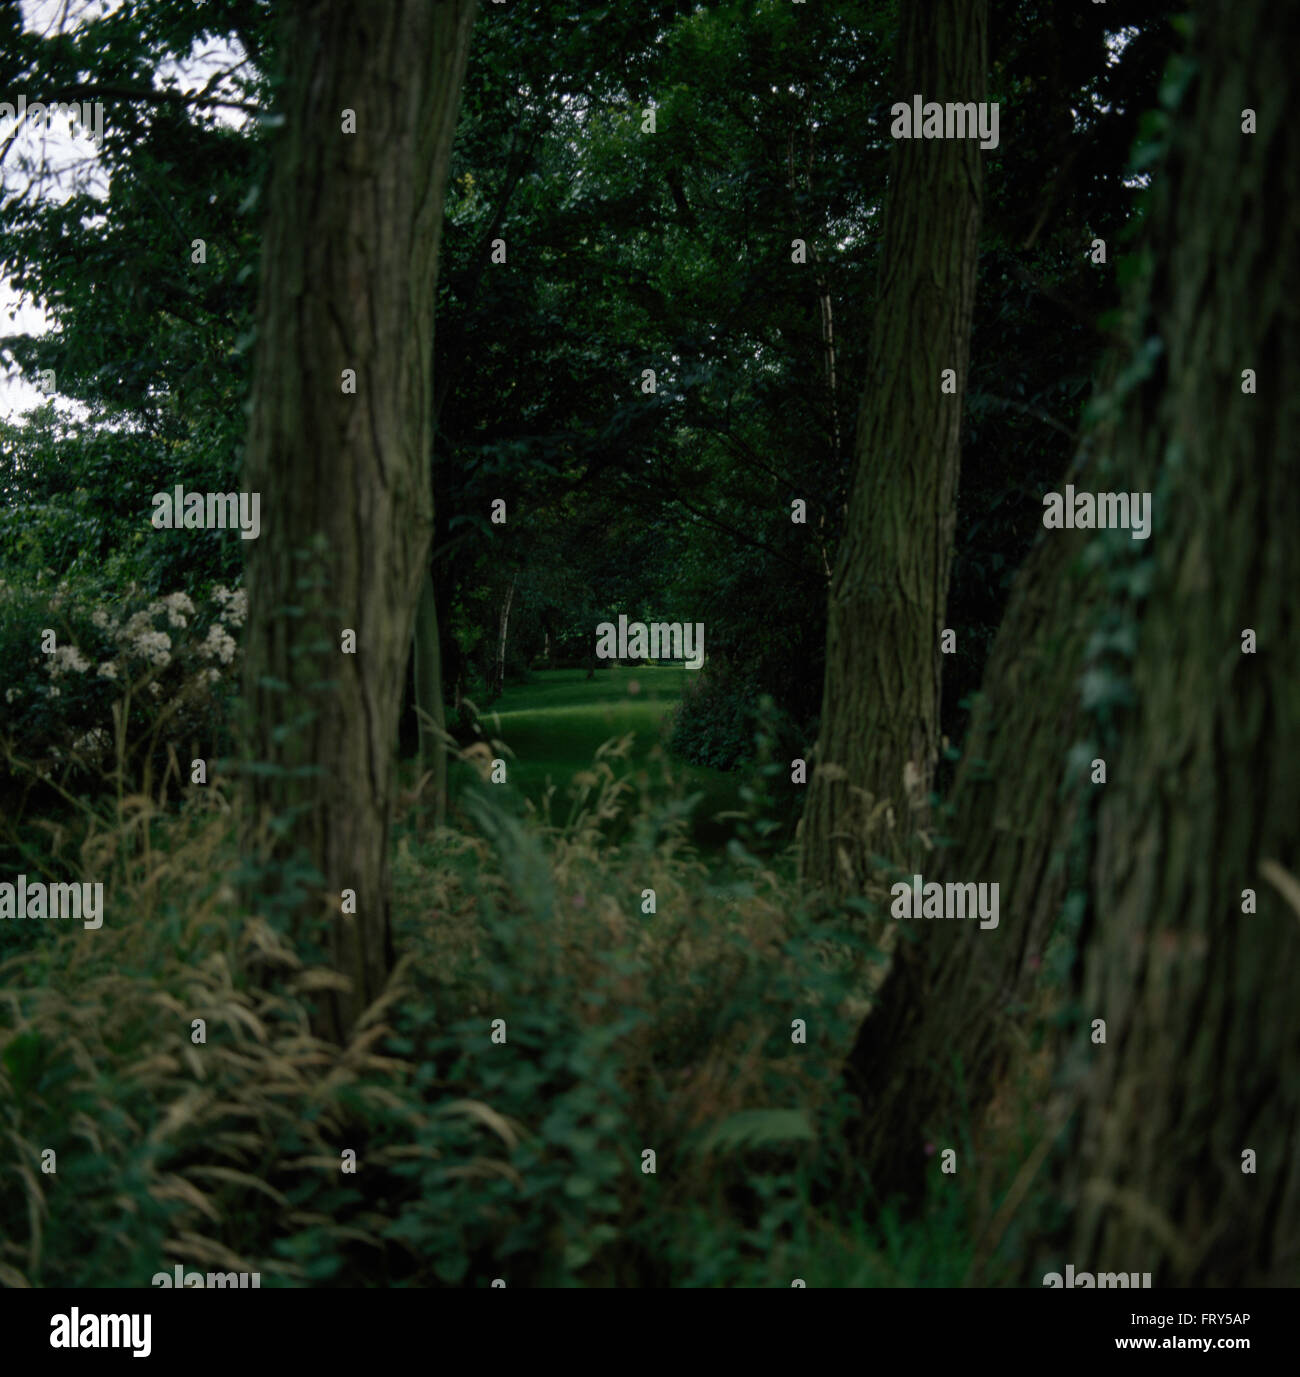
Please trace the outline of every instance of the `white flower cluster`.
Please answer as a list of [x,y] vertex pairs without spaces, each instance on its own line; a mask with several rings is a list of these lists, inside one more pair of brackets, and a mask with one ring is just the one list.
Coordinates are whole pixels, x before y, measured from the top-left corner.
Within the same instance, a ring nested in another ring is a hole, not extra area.
[[74,753],[97,760],[102,758],[107,754],[113,743],[110,735],[104,728],[98,727],[93,729],[74,742],[73,749]]
[[[159,622],[174,631],[185,631],[196,614],[195,602],[185,592],[175,592],[151,601],[126,619],[123,613],[100,607],[91,612],[91,624],[117,642],[117,653],[97,664],[74,644],[57,645],[50,653],[33,657],[33,666],[41,666],[48,677],[43,694],[52,699],[61,697],[60,679],[94,670],[96,677],[115,682],[133,678],[128,662],[142,660],[158,671],[178,662],[186,641],[174,646],[172,636]],[[196,670],[194,681],[205,686],[215,686],[223,678],[220,667],[233,664],[239,647],[232,631],[243,625],[247,612],[247,595],[243,589],[233,590],[218,586],[211,593],[217,614],[201,642],[188,642],[189,648],[211,663]],[[75,750],[90,755],[104,748],[104,743],[92,733],[76,743]],[[22,698],[22,689],[16,686],[6,689],[3,701],[9,705]],[[162,685],[151,681],[147,692],[156,700],[162,696]],[[130,599],[140,591],[134,587],[124,590],[124,598]]]
[[213,599],[223,607],[220,618],[226,624],[237,628],[243,625],[247,611],[247,595],[244,588],[232,591],[218,585],[212,591]]
[[154,603],[149,609],[135,613],[119,631],[117,637],[119,643],[124,644],[128,651],[143,658],[149,663],[161,668],[170,663],[172,642],[167,632],[155,629],[152,623],[153,618],[162,607],[161,603]]
[[236,651],[236,642],[218,622],[212,622],[205,641],[199,647],[200,651],[209,658],[219,659],[222,664],[230,664]]
[[195,608],[189,597],[184,592],[175,592],[153,603],[150,608],[150,613],[166,612],[169,625],[176,628],[184,628],[187,624],[187,615],[193,615]]
[[56,678],[68,672],[82,673],[90,668],[90,661],[74,646],[64,645],[55,647],[50,658],[48,669],[51,678]]

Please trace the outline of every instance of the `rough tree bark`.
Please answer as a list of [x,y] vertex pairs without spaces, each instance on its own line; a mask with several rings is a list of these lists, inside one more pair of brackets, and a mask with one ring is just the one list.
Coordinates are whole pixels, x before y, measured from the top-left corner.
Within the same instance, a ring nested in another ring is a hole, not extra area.
[[[927,796],[939,741],[940,632],[945,609],[955,522],[960,430],[975,288],[982,179],[981,154],[977,139],[898,140],[887,198],[881,277],[855,445],[855,476],[831,591],[821,730],[802,828],[802,873],[809,886],[839,893],[861,893],[873,851],[887,851],[912,831]],[[897,68],[900,100],[982,101],[986,90],[987,0],[936,0],[903,7]],[[941,372],[955,370],[955,393],[940,393]],[[878,829],[867,821],[879,803],[889,805]]]
[[985,930],[967,922],[933,922],[904,933],[846,1063],[845,1078],[861,1103],[859,1150],[878,1192],[918,1194],[933,1160],[926,1145],[955,1146],[964,1116],[986,1102],[1014,1047],[1023,1043],[1017,1016],[1055,924],[1067,886],[1067,845],[1078,819],[1077,798],[1067,784],[1067,758],[1078,726],[1077,680],[1063,668],[1082,666],[1098,582],[1077,564],[1082,541],[1075,532],[1054,532],[1035,546],[1022,568],[986,670],[986,691],[977,704],[947,815],[940,828],[948,843],[929,854],[923,864],[924,880],[999,883],[999,927]]
[[[1107,1020],[1106,1044],[1093,1045],[1086,1021],[1074,1042],[1090,1058],[1078,1153],[1070,1161],[1066,1197],[1078,1206],[1071,1258],[1078,1266],[1151,1270],[1155,1285],[1297,1285],[1300,1267],[1300,889],[1286,903],[1281,892],[1300,868],[1300,635],[1296,608],[1300,561],[1300,103],[1287,38],[1289,14],[1266,0],[1209,0],[1200,10],[1191,53],[1196,73],[1187,112],[1174,123],[1166,194],[1152,205],[1154,242],[1167,246],[1153,276],[1148,333],[1164,341],[1169,380],[1130,439],[1141,486],[1155,489],[1153,564],[1133,670],[1135,709],[1099,809],[1094,880],[1096,931],[1087,953],[1082,1017]],[[1256,370],[1257,395],[1243,394],[1244,369]],[[1257,653],[1242,653],[1246,628],[1258,637]],[[1243,133],[1245,110],[1255,110],[1258,132]],[[1255,1174],[1242,1171],[1246,1151],[1258,1154]],[[1243,912],[1246,889],[1257,894],[1257,912]]]
[[[1164,352],[1144,376],[1107,361],[1113,412],[1069,478],[1092,491],[1153,492],[1153,532],[1149,546],[1122,533],[1046,532],[1019,578],[988,672],[946,830],[957,836],[935,877],[1002,882],[1002,921],[995,932],[936,922],[902,945],[850,1061],[865,1108],[866,1164],[882,1190],[920,1185],[925,1138],[951,1143],[963,1117],[978,1123],[1011,1047],[1029,1031],[1024,1014],[1054,931],[1063,956],[1082,955],[1081,1019],[1057,1041],[1061,1110],[1083,1102],[1079,1136],[1054,1167],[1056,1193],[1073,1212],[1069,1234],[1031,1262],[1030,1280],[1068,1260],[1082,1271],[1152,1271],[1157,1285],[1295,1284],[1300,1250],[1300,926],[1275,889],[1294,871],[1300,802],[1300,644],[1291,607],[1300,578],[1300,466],[1293,440],[1300,422],[1297,258],[1300,102],[1286,78],[1282,19],[1262,1],[1207,0],[1199,15],[1192,57],[1197,75],[1176,118],[1146,220],[1144,250],[1156,265],[1134,303],[1133,341]],[[1108,760],[1108,782],[1064,789],[1071,747]],[[1241,393],[1244,368],[1258,369],[1259,396]],[[1259,654],[1242,654],[1244,628],[1258,633]],[[1242,914],[1242,890],[1257,891],[1258,913]],[[1256,109],[1259,132],[1242,133],[1242,111]],[[1240,1169],[1247,1148],[1259,1154],[1257,1175]],[[1091,1022],[1106,1019],[1106,1043],[1093,1043]]]
[[[1025,1045],[1023,1013],[1034,994],[1069,891],[1084,892],[1091,814],[1079,761],[1096,757],[1095,725],[1081,711],[1079,688],[1107,589],[1103,570],[1086,557],[1089,532],[1045,529],[1019,571],[988,662],[954,783],[934,830],[940,844],[923,859],[925,880],[999,884],[999,926],[985,931],[962,921],[907,925],[846,1063],[845,1078],[861,1103],[860,1152],[880,1193],[919,1194],[931,1161],[925,1145],[952,1146],[967,1121],[978,1122],[1014,1052]],[[1061,484],[1104,490],[1105,458],[1114,451],[1120,419],[1112,409],[1088,429]],[[1115,352],[1103,362],[1096,387],[1098,398],[1109,398],[1126,356]],[[1077,930],[1085,914],[1075,912],[1072,927]],[[1059,961],[1070,966],[1068,946]]]
[[[306,859],[324,882],[318,890],[277,888],[267,868],[255,899],[282,904],[297,934],[311,933],[350,988],[321,998],[318,1030],[340,1039],[382,987],[390,965],[387,849],[396,729],[413,618],[429,545],[433,316],[443,197],[454,125],[477,0],[398,0],[360,7],[347,0],[291,0],[285,7],[288,70],[283,99],[285,123],[274,150],[262,261],[251,422],[245,461],[245,486],[262,494],[263,532],[248,556],[249,618],[245,643],[245,738],[250,845],[265,842],[270,860]],[[356,891],[356,916],[340,914],[343,889]],[[356,632],[356,654],[340,653],[345,628]],[[355,394],[341,390],[347,369],[355,370]],[[346,132],[345,111],[355,112],[355,133]]]

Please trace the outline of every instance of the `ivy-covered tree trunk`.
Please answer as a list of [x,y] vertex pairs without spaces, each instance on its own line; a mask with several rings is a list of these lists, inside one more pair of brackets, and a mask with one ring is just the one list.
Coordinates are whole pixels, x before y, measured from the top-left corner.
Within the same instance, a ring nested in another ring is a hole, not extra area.
[[347,0],[288,0],[283,126],[274,149],[262,267],[245,486],[262,494],[262,533],[249,552],[245,684],[248,814],[271,861],[307,863],[315,875],[266,868],[254,900],[279,911],[344,978],[348,987],[321,999],[319,1031],[340,1039],[381,989],[391,964],[387,856],[396,730],[416,602],[426,564],[431,526],[432,337],[443,194],[476,0],[396,0],[380,5],[356,5]]
[[[1260,0],[1208,0],[1197,17],[1190,108],[1174,122],[1167,194],[1151,210],[1153,241],[1169,246],[1154,266],[1148,335],[1163,341],[1168,381],[1132,438],[1134,472],[1156,489],[1155,526],[1132,680],[1136,704],[1100,803],[1094,881],[1096,928],[1088,952],[1078,1049],[1090,1058],[1078,1155],[1071,1160],[1068,1197],[1075,1205],[1074,1264],[1151,1271],[1155,1285],[1296,1285],[1300,1280],[1300,884],[1300,445],[1300,92],[1295,83],[1286,9]],[[1106,1020],[1105,1044],[1089,1036],[1091,1020]]]
[[[1300,341],[1297,337],[1297,97],[1285,78],[1282,22],[1268,6],[1209,0],[1200,13],[1191,66],[1196,76],[1177,115],[1147,217],[1130,360],[1110,359],[1099,397],[1110,409],[1068,478],[1086,490],[1153,493],[1152,534],[1046,532],[1021,573],[991,661],[945,830],[956,842],[936,863],[936,878],[1001,882],[1000,927],[932,923],[902,945],[851,1056],[851,1075],[864,1105],[865,1163],[883,1191],[920,1185],[927,1145],[954,1146],[964,1121],[978,1127],[1011,1046],[1024,1040],[1041,964],[1056,989],[1077,953],[1085,962],[1078,1021],[1060,1036],[1061,1109],[1083,1104],[1080,1136],[1057,1165],[1057,1191],[1073,1213],[1064,1253],[1040,1254],[1030,1276],[1071,1261],[1081,1271],[1152,1271],[1157,1285],[1296,1283],[1300,1215],[1300,887],[1285,904],[1300,831],[1300,644],[1291,607],[1300,578],[1300,475],[1294,436],[1300,423]],[[1242,133],[1245,110],[1255,109],[1259,132]],[[1258,393],[1243,392],[1243,369],[1255,370]],[[1259,639],[1255,655],[1242,653],[1246,630]]]
[[[959,440],[975,288],[982,180],[981,150],[977,139],[899,139],[886,200],[881,279],[870,339],[869,368],[856,431],[854,480],[831,592],[821,728],[802,828],[802,872],[808,885],[838,893],[861,893],[870,854],[909,834],[927,797],[939,743],[940,640],[952,553],[959,464]],[[900,100],[982,102],[986,90],[987,0],[936,0],[902,7],[897,74]]]

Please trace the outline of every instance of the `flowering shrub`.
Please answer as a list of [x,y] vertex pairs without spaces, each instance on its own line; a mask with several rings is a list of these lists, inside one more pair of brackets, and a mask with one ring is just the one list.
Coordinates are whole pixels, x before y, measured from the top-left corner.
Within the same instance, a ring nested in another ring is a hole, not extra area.
[[131,782],[166,761],[170,748],[188,764],[188,752],[210,758],[228,749],[226,730],[239,672],[237,636],[248,609],[245,591],[216,586],[197,603],[183,591],[152,599],[133,586],[116,595],[98,586],[74,586],[65,580],[52,589],[12,589],[0,583],[0,665],[4,758],[0,763],[0,782],[27,767],[43,779],[103,775],[121,766]]

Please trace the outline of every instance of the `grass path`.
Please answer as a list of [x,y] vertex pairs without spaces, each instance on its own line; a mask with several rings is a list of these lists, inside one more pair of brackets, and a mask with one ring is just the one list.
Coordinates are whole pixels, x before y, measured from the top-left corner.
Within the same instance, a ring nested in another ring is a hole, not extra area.
[[[557,788],[551,819],[561,822],[569,810],[569,785],[574,775],[590,766],[599,747],[610,738],[635,733],[630,761],[653,770],[655,755],[666,750],[661,733],[662,719],[678,700],[691,670],[669,666],[626,668],[599,668],[591,680],[584,669],[539,671],[529,684],[511,686],[489,710],[478,704],[486,732],[508,745],[515,757],[508,760],[509,781],[539,806],[549,784]],[[719,847],[731,833],[729,827],[711,821],[716,812],[738,808],[738,776],[673,760],[674,771],[686,777],[687,793],[705,793],[694,813],[693,837],[701,847]]]

